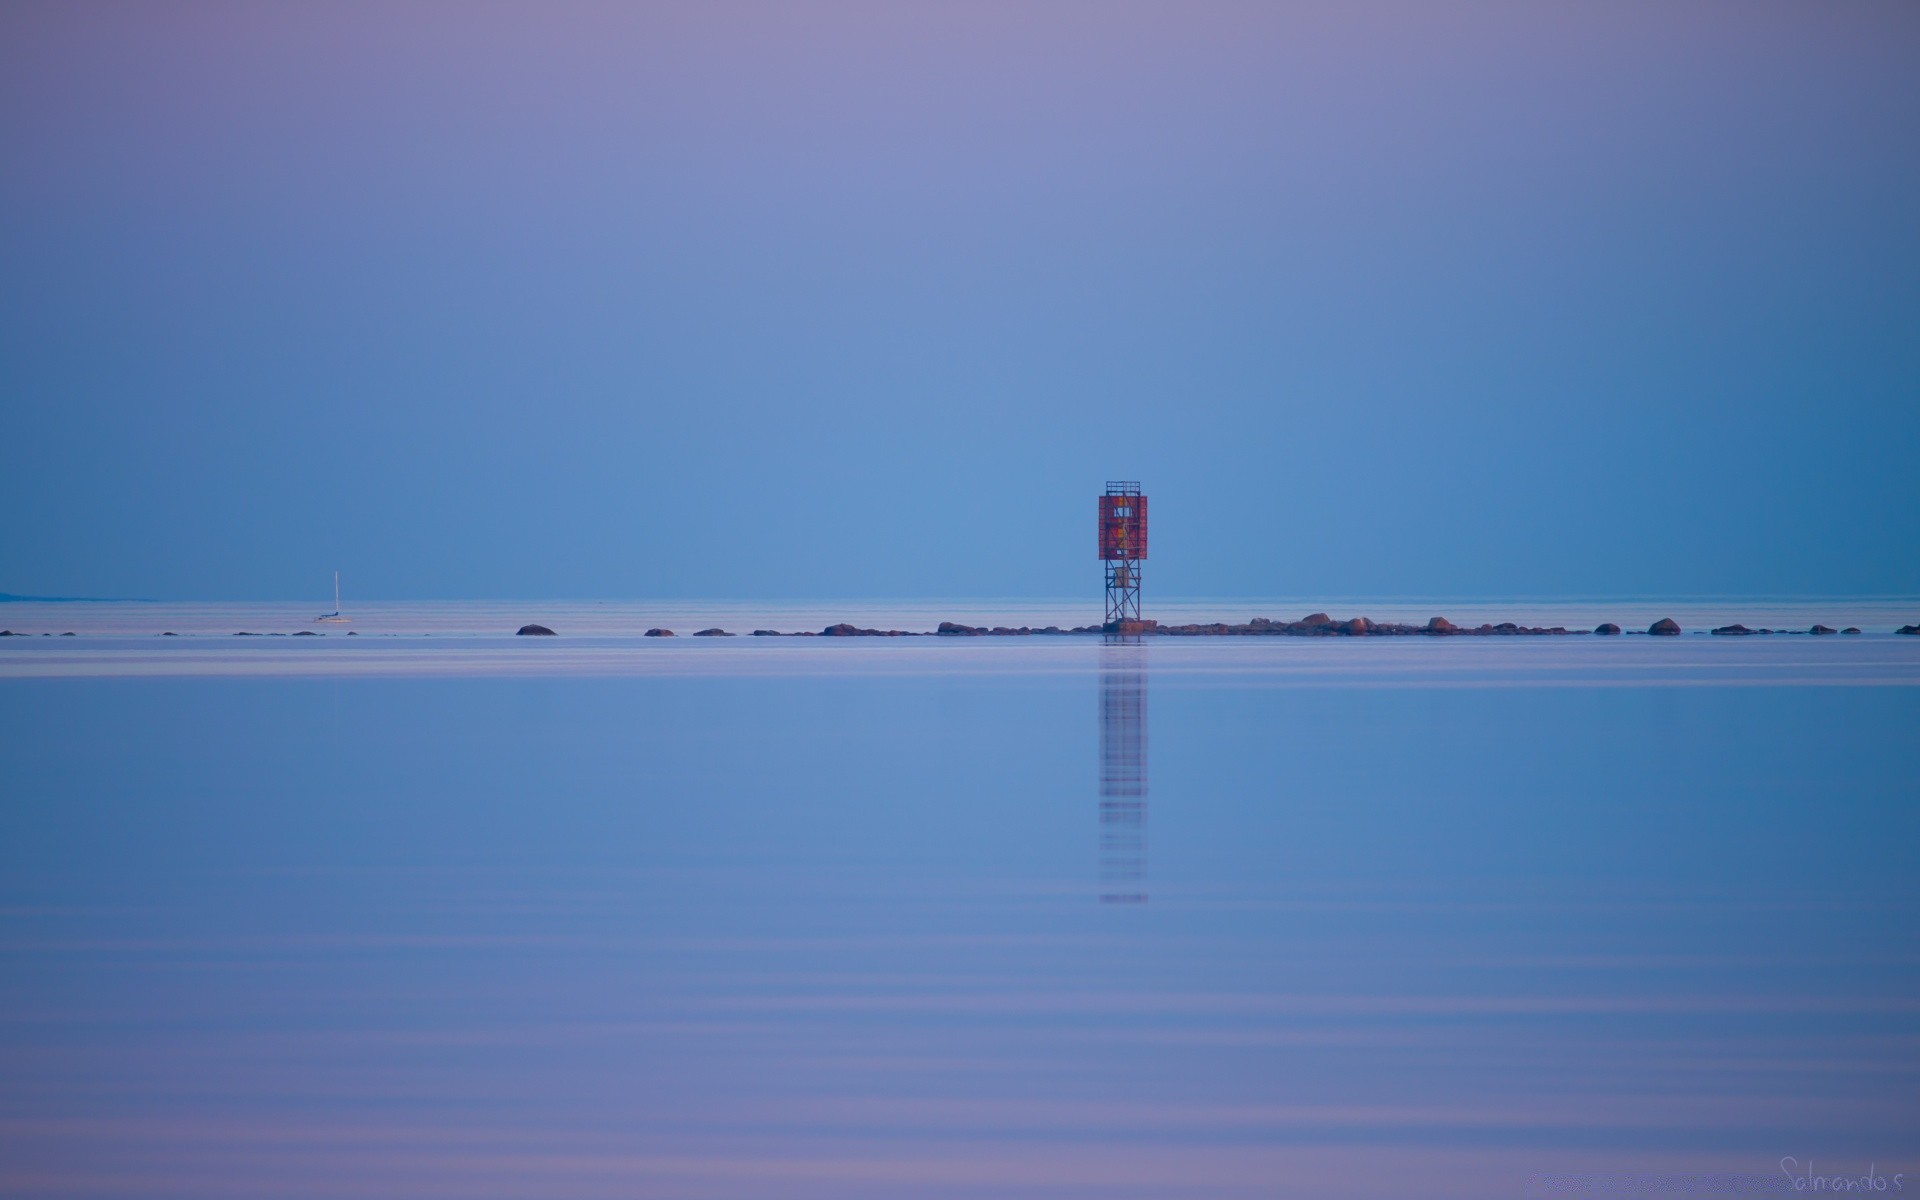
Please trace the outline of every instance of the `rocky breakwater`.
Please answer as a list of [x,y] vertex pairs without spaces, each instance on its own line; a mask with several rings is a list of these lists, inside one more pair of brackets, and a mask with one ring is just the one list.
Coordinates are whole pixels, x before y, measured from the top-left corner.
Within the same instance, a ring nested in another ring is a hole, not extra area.
[[1057,626],[1038,627],[972,626],[951,621],[942,621],[933,632],[858,627],[850,623],[837,623],[817,632],[805,631],[790,633],[768,629],[753,630],[754,636],[819,637],[845,638],[852,637],[989,636],[1037,636],[1101,632],[1101,627],[1096,625],[1063,629]]
[[935,634],[949,636],[1013,636],[1054,635],[1066,633],[1099,632],[1099,626],[1078,627],[1064,630],[1057,626],[1039,627],[976,627],[950,621],[941,621]]
[[[834,624],[816,633],[809,631],[790,633],[768,629],[754,629],[754,636],[819,637],[1018,637],[1099,634],[1186,636],[1301,636],[1314,637],[1465,636],[1561,636],[1592,633],[1619,634],[1620,628],[1609,623],[1593,630],[1524,626],[1511,622],[1461,626],[1439,615],[1422,624],[1383,622],[1360,616],[1338,620],[1326,613],[1314,613],[1294,622],[1257,616],[1244,623],[1215,622],[1165,626],[1151,619],[1064,628],[1054,625],[1044,627],[975,626],[953,621],[941,621],[933,634],[905,630],[862,628],[849,623]],[[1679,632],[1679,627],[1669,620],[1658,623],[1647,633]]]
[[[1548,636],[1592,634],[1604,636],[1622,635],[1622,627],[1612,622],[1603,623],[1592,630],[1522,626],[1512,622],[1462,627],[1439,615],[1422,624],[1379,622],[1361,616],[1339,621],[1325,613],[1315,613],[1296,621],[1278,621],[1257,616],[1244,624],[1216,623],[1156,626],[1151,622],[1141,622],[1143,628],[1128,631],[1175,636],[1243,636],[1256,635],[1321,636]],[[1710,630],[1711,634],[1723,636],[1778,635],[1857,635],[1862,631],[1853,625],[1837,630],[1821,623],[1806,629],[1749,628],[1738,623]],[[1626,632],[1659,637],[1682,635],[1684,629],[1670,617],[1654,621],[1646,630]],[[1920,635],[1920,624],[1901,627],[1899,634]]]
[[1563,627],[1527,627],[1512,622],[1488,623],[1471,627],[1457,625],[1445,617],[1434,617],[1422,624],[1383,622],[1360,616],[1338,620],[1325,613],[1314,613],[1294,622],[1256,616],[1244,624],[1216,623],[1178,625],[1159,625],[1144,631],[1170,636],[1294,636],[1317,637],[1472,636],[1534,636],[1584,634],[1587,630],[1570,630]]
[[[1042,627],[978,626],[943,620],[933,632],[867,628],[843,622],[818,631],[785,632],[771,629],[753,629],[756,637],[1021,637],[1100,633],[1130,635],[1197,636],[1394,637],[1465,637],[1619,635],[1679,636],[1684,630],[1672,618],[1662,618],[1643,630],[1623,631],[1620,625],[1608,621],[1591,630],[1551,626],[1524,626],[1514,622],[1486,623],[1463,627],[1440,615],[1420,624],[1378,621],[1361,615],[1340,620],[1322,611],[1291,621],[1256,616],[1243,623],[1218,622],[1163,625],[1151,619],[1064,628],[1053,625]],[[1861,630],[1851,626],[1838,631],[1821,624],[1806,630],[1749,629],[1738,624],[1711,630],[1714,634],[1735,636],[1753,634],[1858,634]],[[723,629],[700,630],[695,636],[712,637],[735,636]],[[672,637],[672,630],[649,629],[646,636]],[[1920,634],[1920,626],[1905,626],[1900,633]]]
[[[1823,624],[1816,624],[1806,630],[1762,628],[1754,629],[1739,623],[1715,628],[1709,632],[1716,636],[1769,636],[1774,635],[1789,636],[1800,635],[1823,636],[1836,634],[1857,635],[1862,631],[1857,627],[1850,626],[1841,631]],[[1914,632],[1920,632],[1920,627],[1911,627]]]

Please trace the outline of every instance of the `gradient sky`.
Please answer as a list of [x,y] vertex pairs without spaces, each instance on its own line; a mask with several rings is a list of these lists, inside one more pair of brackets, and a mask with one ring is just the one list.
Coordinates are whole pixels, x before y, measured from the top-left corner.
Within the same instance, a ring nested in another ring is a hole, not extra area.
[[1140,478],[1155,501],[1149,591],[1170,594],[1920,593],[1920,8],[1910,4],[919,5],[41,4],[8,2],[0,21],[0,591],[248,599],[326,595],[336,567],[359,597],[1052,596],[1097,590],[1092,499],[1107,478]]

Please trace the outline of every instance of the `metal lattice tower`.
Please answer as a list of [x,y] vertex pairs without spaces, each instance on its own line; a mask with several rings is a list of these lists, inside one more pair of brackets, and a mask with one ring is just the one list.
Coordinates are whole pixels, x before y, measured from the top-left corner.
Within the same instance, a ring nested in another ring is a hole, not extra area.
[[1104,625],[1111,631],[1120,631],[1123,623],[1141,621],[1140,599],[1141,563],[1147,555],[1147,499],[1135,481],[1108,481],[1104,494],[1099,499],[1099,556],[1105,564],[1106,598]]

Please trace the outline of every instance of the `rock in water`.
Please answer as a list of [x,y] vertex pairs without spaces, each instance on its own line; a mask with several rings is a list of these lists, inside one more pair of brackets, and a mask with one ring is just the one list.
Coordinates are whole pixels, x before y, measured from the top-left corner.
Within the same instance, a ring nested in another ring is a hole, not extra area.
[[716,627],[698,631],[692,636],[701,637],[727,637],[736,636],[720,628]]
[[1457,631],[1457,627],[1445,617],[1435,615],[1427,624],[1426,629],[1429,634],[1450,634]]
[[1823,624],[1816,624],[1810,628],[1809,633],[1813,635],[1827,635],[1836,634],[1836,630]]
[[671,637],[675,636],[674,632],[670,629],[658,628],[651,628],[646,630],[644,636],[651,637]]
[[1857,627],[1846,627],[1841,631],[1842,635],[1857,635],[1861,633],[1861,630]]
[[[1711,634],[1722,636],[1742,636],[1749,635],[1755,632],[1742,624],[1737,623],[1731,625],[1712,629]],[[1658,632],[1658,630],[1653,630],[1649,632]]]
[[1681,627],[1671,618],[1662,618],[1649,627],[1648,633],[1657,636],[1672,636],[1681,634]]
[[517,629],[517,636],[557,636],[552,629],[538,624],[527,624]]
[[1323,612],[1307,615],[1299,621],[1299,625],[1309,627],[1333,626],[1335,623],[1329,615]]
[[1371,623],[1366,617],[1354,617],[1341,625],[1340,629],[1343,634],[1355,636],[1366,635],[1371,627]]
[[1920,635],[1920,624],[1904,625],[1895,631],[1901,635]]
[[1594,633],[1598,635],[1619,635],[1622,631],[1620,626],[1610,622],[1600,624],[1595,628]]

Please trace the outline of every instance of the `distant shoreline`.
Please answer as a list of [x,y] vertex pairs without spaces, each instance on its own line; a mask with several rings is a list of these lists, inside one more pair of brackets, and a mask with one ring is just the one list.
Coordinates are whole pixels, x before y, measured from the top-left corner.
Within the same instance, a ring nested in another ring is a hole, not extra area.
[[[1684,629],[1673,617],[1660,617],[1645,628],[1627,628],[1609,621],[1590,628],[1520,624],[1512,621],[1461,626],[1440,615],[1421,623],[1378,621],[1362,616],[1340,619],[1320,611],[1294,621],[1257,617],[1240,624],[1221,621],[1165,624],[1151,618],[1075,626],[971,625],[944,619],[933,629],[872,628],[841,621],[817,630],[751,629],[745,636],[794,638],[1051,637],[1055,636],[1156,637],[1327,637],[1680,636],[1797,636],[1858,635],[1864,632],[1858,625],[1835,627],[1817,621],[1804,628],[1734,624]],[[329,632],[354,637],[366,632],[385,637],[414,636],[410,630],[262,630],[191,630],[186,637],[325,637]],[[56,628],[48,630],[0,628],[0,638],[100,636],[117,637],[182,636],[172,630],[123,630],[86,635]],[[582,636],[668,638],[683,636],[667,627],[608,629],[602,623]],[[519,637],[557,637],[568,631],[530,622],[511,631]],[[488,637],[509,632],[498,628],[420,632],[418,636]],[[715,626],[700,629],[685,636],[703,638],[743,636],[743,632]],[[1889,628],[1896,635],[1920,635],[1920,622]],[[70,603],[102,603],[68,597]],[[8,596],[13,602],[31,599]]]
[[[1685,632],[1671,617],[1657,620],[1644,630],[1628,630],[1608,621],[1592,629],[1517,625],[1514,621],[1460,627],[1444,617],[1434,617],[1424,624],[1377,622],[1361,616],[1339,621],[1322,612],[1289,623],[1260,617],[1239,625],[1223,622],[1162,625],[1151,619],[1062,628],[1057,626],[1042,627],[971,626],[943,620],[935,631],[882,630],[837,623],[819,632],[785,633],[773,630],[754,630],[753,636],[846,637],[1002,637],[1100,634],[1111,636],[1289,636],[1316,637],[1405,636],[1597,636],[1632,635],[1673,636]],[[1862,630],[1855,626],[1836,628],[1818,623],[1806,629],[1751,628],[1737,624],[1692,632],[1737,636],[1764,635],[1860,635]],[[716,628],[699,631],[692,636],[737,636],[729,631]],[[676,637],[671,629],[650,629],[644,636]],[[1908,625],[1894,631],[1903,634],[1920,634],[1920,625]],[[543,627],[529,626],[521,632],[553,633]]]
[[94,597],[37,596],[0,593],[0,603],[159,603],[151,598],[124,597],[116,598]]

